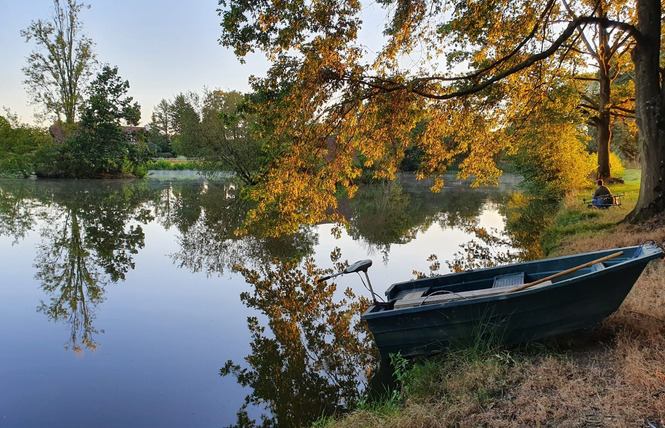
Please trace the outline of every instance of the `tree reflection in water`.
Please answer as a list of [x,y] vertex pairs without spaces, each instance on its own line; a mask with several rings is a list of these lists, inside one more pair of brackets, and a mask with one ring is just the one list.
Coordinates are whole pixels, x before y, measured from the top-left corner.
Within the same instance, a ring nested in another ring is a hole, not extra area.
[[[347,220],[346,229],[351,237],[365,242],[371,251],[378,250],[383,256],[384,262],[388,261],[391,246],[395,244],[405,244],[415,239],[418,234],[437,224],[443,229],[452,228],[464,230],[471,235],[479,234],[478,239],[482,240],[488,232],[479,227],[479,217],[488,206],[499,207],[503,206],[509,196],[506,191],[494,188],[470,189],[467,184],[460,183],[444,189],[440,194],[431,193],[428,180],[415,181],[412,175],[402,175],[398,180],[361,186],[354,199],[339,203]],[[450,181],[454,183],[452,175]]]
[[461,251],[457,252],[452,260],[445,261],[450,270],[455,272],[483,268],[524,261],[536,260],[545,257],[540,239],[542,232],[553,219],[556,208],[557,202],[534,197],[521,193],[514,192],[509,194],[509,199],[505,202],[496,206],[506,219],[504,231],[488,230],[473,223],[467,223],[463,228],[474,238],[462,245]]
[[[196,195],[197,201],[197,216],[188,215],[186,224],[178,223],[178,228],[182,232],[179,238],[180,251],[171,255],[172,260],[181,268],[186,268],[193,272],[204,272],[208,275],[221,275],[230,270],[237,264],[243,264],[247,267],[257,266],[275,258],[282,260],[300,260],[312,254],[317,243],[317,237],[312,227],[303,227],[296,233],[276,238],[267,236],[258,226],[251,230],[241,233],[244,221],[250,208],[250,203],[238,196],[239,189],[230,183],[208,183],[200,194]],[[187,194],[180,193],[179,200],[187,200]]]
[[[29,192],[21,192],[26,189],[23,183],[18,185],[14,192],[7,191],[2,195],[3,205],[9,199],[20,199],[21,209],[15,210],[25,216],[24,224],[37,225],[36,217],[44,225],[41,231],[42,241],[38,248],[35,263],[36,272],[35,276],[50,299],[39,304],[38,311],[44,313],[50,320],[67,323],[70,331],[69,342],[65,347],[79,353],[84,349],[95,350],[98,345],[94,337],[100,332],[94,325],[96,307],[103,301],[105,288],[108,284],[123,280],[127,272],[134,267],[133,257],[144,244],[144,235],[141,225],[150,222],[153,218],[149,210],[144,204],[148,196],[148,185],[126,186],[121,183],[110,183],[92,188],[84,182],[61,182],[41,183]],[[15,198],[24,194],[26,198]]]
[[[539,238],[546,223],[552,220],[553,206],[547,201],[529,197],[519,193],[513,193],[508,203],[499,207],[507,219],[505,229],[501,231],[485,228],[472,223],[465,224],[463,230],[475,237],[461,245],[461,250],[455,253],[451,260],[445,260],[450,272],[457,272],[492,267],[506,264],[539,259],[545,257]],[[440,263],[437,256],[433,253],[428,260],[432,262],[429,275],[435,275],[439,274]],[[421,272],[414,272],[419,277],[429,276]]]
[[[256,269],[235,266],[252,289],[241,294],[242,301],[250,308],[257,310],[261,315],[247,317],[252,338],[251,347],[252,353],[245,358],[247,365],[241,366],[229,360],[221,370],[222,376],[234,375],[241,385],[251,387],[252,391],[246,398],[244,407],[238,412],[238,426],[254,426],[247,410],[251,405],[269,411],[261,415],[263,426],[305,426],[322,416],[337,414],[358,401],[369,372],[375,366],[378,358],[365,325],[360,319],[360,314],[369,301],[354,295],[350,289],[338,291],[334,283],[316,283],[317,278],[332,271],[319,269],[308,257],[304,262],[280,262],[275,260]],[[333,261],[339,259],[339,250],[332,254]],[[343,268],[343,264],[337,263],[338,268]]]
[[[97,348],[96,336],[100,331],[94,325],[96,309],[104,300],[105,287],[122,279],[134,265],[133,257],[144,245],[143,225],[155,219],[166,228],[176,227],[180,234],[180,250],[171,256],[175,264],[195,272],[220,275],[231,270],[241,273],[249,287],[241,296],[242,303],[257,314],[248,318],[252,351],[242,363],[228,361],[220,374],[234,376],[240,384],[252,389],[238,415],[238,425],[303,426],[322,416],[341,412],[360,397],[369,374],[379,363],[370,337],[359,317],[367,301],[348,290],[337,290],[334,283],[316,284],[316,278],[330,272],[315,266],[311,258],[318,241],[316,227],[302,228],[296,234],[268,239],[260,227],[238,235],[250,207],[238,194],[238,189],[230,183],[107,183],[24,181],[11,187],[4,184],[0,196],[0,233],[19,239],[38,224],[45,224],[36,262],[36,277],[48,296],[38,309],[53,321],[67,323],[70,330],[68,348],[78,351]],[[355,199],[340,202],[340,210],[348,222],[343,226],[351,237],[365,243],[369,252],[378,250],[387,262],[392,245],[410,242],[416,235],[434,225],[465,230],[476,238],[464,246],[448,267],[463,269],[483,264],[511,261],[510,257],[527,260],[543,256],[537,239],[550,208],[516,193],[460,187],[437,195],[430,193],[426,185],[409,180],[361,186]],[[490,203],[507,219],[506,231],[496,232],[482,228],[477,218]],[[250,420],[257,408],[264,412],[260,422]],[[330,257],[339,269],[340,251]],[[433,257],[432,268],[437,271],[441,264]]]
[[[33,213],[36,203],[30,197],[32,192],[24,186],[6,186],[0,186],[0,236],[6,236],[13,237],[14,241],[13,244],[17,243],[20,239],[24,238],[27,232],[31,230],[35,224]],[[23,184],[24,180],[16,182]]]

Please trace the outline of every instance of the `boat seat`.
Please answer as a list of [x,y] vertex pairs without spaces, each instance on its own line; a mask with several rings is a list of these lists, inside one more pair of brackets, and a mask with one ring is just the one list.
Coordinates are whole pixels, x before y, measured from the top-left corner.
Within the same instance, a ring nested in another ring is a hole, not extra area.
[[[439,291],[423,297],[415,296],[409,299],[404,298],[395,301],[394,308],[397,309],[421,306],[431,304],[436,304],[462,300],[473,299],[498,295],[506,293],[521,286],[522,284],[498,288],[490,288],[461,292]],[[532,290],[552,284],[552,280],[549,280],[525,289],[524,291]]]
[[428,288],[419,288],[421,289],[410,290],[412,291],[407,291],[398,296],[398,299],[403,300],[411,300],[421,298],[425,292],[429,290]]
[[599,263],[597,263],[591,266],[591,270],[592,272],[596,272],[604,269],[605,267],[605,265],[601,262]]
[[524,284],[524,280],[525,274],[524,272],[519,272],[517,273],[502,275],[494,277],[492,288],[497,288],[518,285]]

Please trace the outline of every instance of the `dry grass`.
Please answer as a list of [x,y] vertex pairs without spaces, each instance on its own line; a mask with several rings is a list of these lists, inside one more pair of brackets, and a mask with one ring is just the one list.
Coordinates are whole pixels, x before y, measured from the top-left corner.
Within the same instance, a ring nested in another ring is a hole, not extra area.
[[[558,338],[547,345],[554,350],[544,354],[525,351],[501,351],[505,358],[486,357],[470,362],[441,363],[439,372],[422,371],[417,378],[421,385],[410,389],[398,411],[359,411],[329,425],[336,427],[633,427],[665,427],[665,262],[655,261],[648,266],[619,310],[596,328]],[[620,223],[601,234],[582,234],[567,238],[557,245],[557,254],[569,254],[639,244],[650,239],[662,243],[665,239],[665,215],[639,227]],[[595,221],[608,221],[608,217],[618,215],[611,212]]]

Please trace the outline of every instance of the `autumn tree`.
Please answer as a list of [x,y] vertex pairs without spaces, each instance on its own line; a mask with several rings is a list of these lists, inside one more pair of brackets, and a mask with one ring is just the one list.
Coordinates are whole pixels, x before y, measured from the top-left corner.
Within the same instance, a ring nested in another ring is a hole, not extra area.
[[[500,172],[494,163],[500,153],[515,149],[507,131],[513,120],[510,101],[529,95],[528,87],[547,87],[552,80],[544,78],[559,66],[565,78],[566,54],[574,49],[579,27],[592,25],[620,31],[632,41],[631,54],[635,69],[636,117],[640,132],[642,167],[642,182],[638,204],[629,217],[636,222],[665,210],[665,189],[661,184],[665,174],[665,134],[660,119],[664,113],[660,69],[661,4],[655,0],[636,0],[636,23],[603,16],[596,9],[572,8],[584,12],[562,22],[563,6],[557,0],[537,1],[495,1],[461,2],[385,0],[379,3],[388,13],[383,49],[370,59],[359,40],[364,5],[354,0],[336,0],[308,3],[275,3],[222,0],[220,12],[224,31],[219,42],[234,49],[239,58],[257,50],[264,52],[273,63],[266,77],[258,82],[271,89],[289,88],[277,106],[281,111],[275,134],[291,135],[289,144],[268,141],[283,150],[252,194],[260,202],[255,215],[274,213],[286,219],[318,221],[336,209],[336,201],[329,196],[341,187],[351,194],[360,171],[359,157],[367,167],[380,163],[377,175],[391,178],[403,156],[406,137],[416,124],[426,120],[428,126],[415,143],[424,151],[420,174],[438,177],[437,185],[442,185],[442,173],[454,158],[465,157],[460,164],[461,176],[474,175],[480,183],[495,181]],[[334,137],[335,145],[326,145],[327,137]]]
[[20,31],[26,42],[35,41],[35,49],[28,57],[28,65],[22,69],[26,77],[25,84],[34,102],[43,105],[47,115],[53,115],[60,121],[64,115],[65,123],[72,124],[77,120],[78,109],[83,99],[82,93],[86,83],[93,73],[95,58],[92,40],[83,33],[83,24],[80,18],[80,13],[85,6],[75,0],[54,0],[54,13],[50,20],[34,20],[27,29]]
[[[628,52],[634,42],[631,36],[618,28],[601,25],[578,26],[579,44],[582,52],[591,58],[589,62],[597,70],[592,75],[575,77],[583,81],[594,82],[593,86],[586,85],[585,90],[581,91],[582,101],[580,106],[588,112],[589,124],[596,129],[596,145],[598,156],[598,165],[597,174],[598,178],[607,179],[611,177],[610,156],[610,145],[612,137],[612,126],[616,118],[622,119],[634,117],[634,86],[631,79],[626,79],[626,73],[633,71]],[[634,15],[632,6],[625,1],[612,1],[579,2],[581,10],[574,10],[565,0],[563,3],[570,18],[575,19],[580,15],[589,15],[594,9],[600,18],[633,23]]]

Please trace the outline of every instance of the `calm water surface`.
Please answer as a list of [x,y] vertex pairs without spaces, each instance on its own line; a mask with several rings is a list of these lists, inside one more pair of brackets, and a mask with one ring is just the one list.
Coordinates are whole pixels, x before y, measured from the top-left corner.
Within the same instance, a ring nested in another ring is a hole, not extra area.
[[[441,261],[440,272],[448,272],[447,260],[496,256],[510,249],[514,255],[529,239],[521,232],[506,232],[506,225],[528,221],[525,214],[511,214],[508,207],[521,201],[511,179],[496,189],[474,189],[454,181],[440,194],[429,193],[428,185],[405,175],[400,182],[362,187],[356,199],[339,204],[350,223],[343,227],[327,224],[306,228],[283,239],[267,239],[252,233],[241,239],[233,235],[250,206],[237,198],[234,186],[193,180],[152,180],[135,182],[0,180],[0,427],[139,427],[224,426],[242,424],[293,426],[306,424],[319,415],[341,411],[365,389],[367,374],[376,368],[375,350],[358,316],[361,310],[359,296],[370,297],[357,276],[342,277],[334,284],[316,287],[314,279],[339,262],[370,258],[375,262],[369,274],[379,295],[393,282],[413,278],[413,270],[428,273],[432,253]],[[488,231],[500,241],[490,241],[482,231]]]

